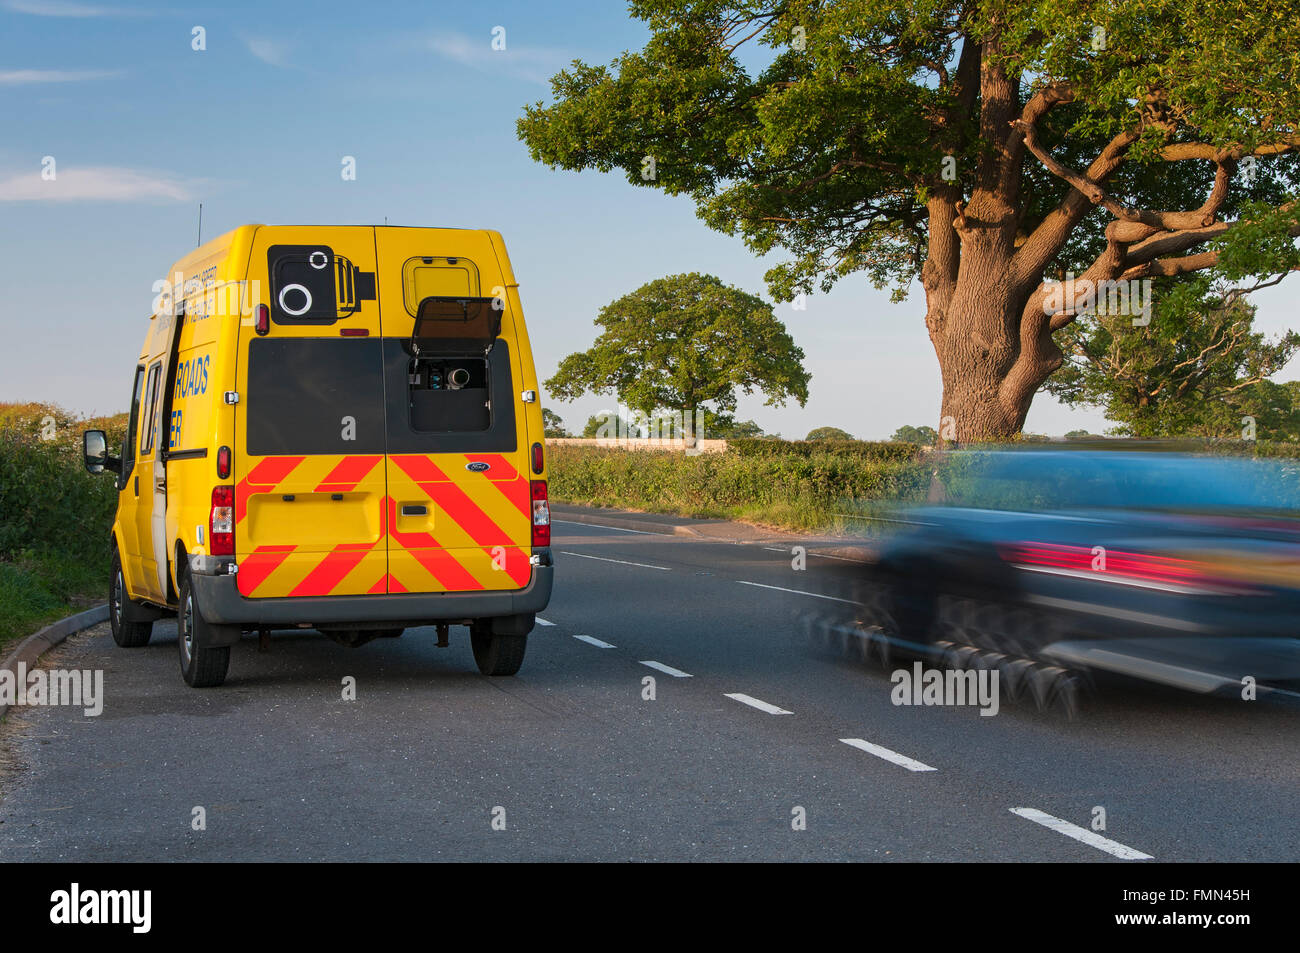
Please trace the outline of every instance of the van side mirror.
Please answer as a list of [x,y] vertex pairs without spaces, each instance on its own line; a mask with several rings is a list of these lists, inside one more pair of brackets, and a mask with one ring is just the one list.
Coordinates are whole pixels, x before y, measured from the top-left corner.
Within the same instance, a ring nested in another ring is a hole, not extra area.
[[83,433],[83,455],[84,463],[88,471],[93,474],[98,474],[107,470],[120,473],[121,465],[120,459],[108,455],[105,431],[99,430],[90,430]]

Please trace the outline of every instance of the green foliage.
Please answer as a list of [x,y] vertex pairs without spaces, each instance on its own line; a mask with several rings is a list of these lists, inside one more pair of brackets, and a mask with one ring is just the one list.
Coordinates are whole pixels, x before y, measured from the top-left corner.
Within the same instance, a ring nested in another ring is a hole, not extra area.
[[551,437],[562,438],[571,436],[566,429],[560,416],[547,408],[542,408],[542,414],[545,437]]
[[917,459],[919,452],[918,445],[894,442],[875,442],[852,440],[834,440],[790,441],[766,438],[754,439],[729,439],[727,446],[728,452],[747,457],[818,456],[830,455],[894,461]]
[[[978,97],[965,98],[958,64],[965,49],[988,38],[987,58],[1014,77],[1021,103],[1050,84],[1073,89],[1073,101],[1057,106],[1040,121],[1041,138],[1064,164],[1083,169],[1118,132],[1140,129],[1126,164],[1107,181],[1107,190],[1133,208],[1190,210],[1201,206],[1215,172],[1210,162],[1162,161],[1163,137],[1250,149],[1295,134],[1300,117],[1300,6],[1293,0],[1190,3],[1185,0],[1118,0],[1106,4],[1027,0],[966,3],[953,0],[798,0],[777,4],[634,0],[630,12],[649,29],[646,45],[601,67],[578,62],[552,79],[552,102],[527,106],[516,128],[535,159],[564,170],[621,170],[631,184],[689,196],[710,228],[742,238],[759,255],[782,249],[792,256],[767,272],[768,288],[779,301],[859,272],[903,295],[926,258],[928,196],[949,186],[940,174],[950,156],[960,196],[971,196],[978,172],[1003,148],[1006,127],[981,129]],[[1296,191],[1296,156],[1261,157],[1220,211],[1231,221],[1257,201],[1273,211]],[[1281,273],[1296,251],[1279,239],[1286,227],[1274,219],[1235,236],[1229,267],[1245,273]],[[1031,158],[1006,197],[1019,202],[1021,228],[1027,234],[1057,206],[1068,186]],[[1104,248],[1106,215],[1090,215],[1047,269],[1078,271]]]
[[[111,475],[92,476],[82,466],[82,429],[106,429],[110,447],[120,447],[125,429],[125,415],[82,421],[56,406],[41,404],[0,404],[0,642],[31,632],[41,624],[100,600],[108,575],[108,538],[118,495]],[[55,420],[54,438],[48,440],[47,417]]]
[[915,427],[910,425],[903,425],[891,436],[890,441],[910,443],[926,446],[934,446],[938,439],[938,433],[932,428],[928,426]]
[[748,394],[757,390],[766,394],[768,405],[780,405],[792,397],[802,405],[807,401],[809,376],[802,366],[804,356],[766,302],[708,275],[690,274],[666,277],[649,283],[602,308],[595,322],[603,330],[589,350],[568,355],[545,385],[559,399],[572,400],[587,392],[615,393],[623,404],[648,416],[666,407],[690,416],[700,406],[725,414],[735,410],[738,390]]
[[707,415],[703,437],[710,439],[724,439],[767,438],[772,439],[771,435],[765,435],[761,427],[752,420],[737,421],[729,415]]
[[[915,502],[923,499],[929,485],[930,470],[913,461],[873,459],[842,453],[792,453],[761,456],[726,453],[690,455],[679,453],[591,447],[557,446],[550,452],[550,493],[553,500],[580,504],[622,507],[695,516],[737,518],[795,529],[816,530],[844,527],[843,513],[862,509],[861,501]],[[754,443],[774,443],[778,441],[758,440]]]
[[850,441],[854,439],[852,435],[839,428],[827,426],[816,428],[809,432],[805,439],[808,441],[831,440],[838,441]]
[[1082,316],[1056,336],[1068,363],[1046,385],[1046,390],[1069,405],[1098,407],[1119,424],[1114,433],[1147,438],[1184,436],[1231,437],[1241,434],[1244,417],[1253,417],[1258,436],[1281,440],[1300,439],[1300,382],[1277,384],[1267,379],[1286,365],[1300,346],[1300,334],[1291,331],[1272,341],[1253,330],[1254,306],[1238,296],[1216,289],[1207,275],[1183,283],[1158,285],[1150,324],[1134,327],[1130,316],[1102,314]]

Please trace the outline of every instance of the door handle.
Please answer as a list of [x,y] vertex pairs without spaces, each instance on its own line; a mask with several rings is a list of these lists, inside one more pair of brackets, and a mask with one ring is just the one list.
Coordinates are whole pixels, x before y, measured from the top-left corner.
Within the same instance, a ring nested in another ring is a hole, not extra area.
[[403,516],[418,516],[427,515],[427,507],[422,504],[404,504],[401,511]]
[[134,477],[134,494],[137,498],[139,495],[139,479],[138,475]]

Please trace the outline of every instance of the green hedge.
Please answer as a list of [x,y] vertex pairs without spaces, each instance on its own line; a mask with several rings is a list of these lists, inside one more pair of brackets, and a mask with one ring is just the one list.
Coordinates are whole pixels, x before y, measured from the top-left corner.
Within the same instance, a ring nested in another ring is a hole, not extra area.
[[24,429],[0,428],[0,645],[31,633],[42,625],[107,598],[109,563],[108,537],[116,504],[116,488],[111,475],[91,476],[82,466],[80,446],[68,432],[48,442]]
[[[930,483],[930,468],[909,460],[884,460],[843,453],[748,455],[726,453],[689,456],[675,452],[553,445],[550,449],[550,495],[557,501],[593,505],[622,507],[695,516],[740,518],[798,529],[837,528],[845,523],[839,516],[854,506],[849,501],[896,502],[923,500]],[[860,502],[852,512],[863,512]]]
[[855,457],[877,460],[917,460],[920,449],[917,444],[900,442],[878,442],[855,440],[841,440],[791,441],[767,438],[740,438],[727,440],[728,453],[734,452],[741,457],[764,457],[797,456],[808,457],[829,455]]

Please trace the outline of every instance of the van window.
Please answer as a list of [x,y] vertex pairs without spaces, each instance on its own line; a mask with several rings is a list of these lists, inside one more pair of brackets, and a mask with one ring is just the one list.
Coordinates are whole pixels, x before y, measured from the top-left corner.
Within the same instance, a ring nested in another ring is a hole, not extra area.
[[513,384],[509,349],[505,340],[497,339],[487,354],[461,355],[422,351],[414,355],[408,339],[386,338],[383,343],[385,372],[389,452],[510,452],[516,449]]
[[140,452],[142,457],[146,456],[152,451],[157,427],[157,418],[156,407],[158,396],[158,381],[161,370],[161,360],[150,366],[144,406],[147,414],[141,443]]
[[122,464],[118,482],[118,489],[124,488],[134,466],[136,442],[145,374],[145,366],[138,366],[134,378],[127,431],[122,446]]
[[249,342],[247,429],[247,452],[252,455],[378,453],[385,452],[384,387],[381,341],[374,338],[258,338]]

